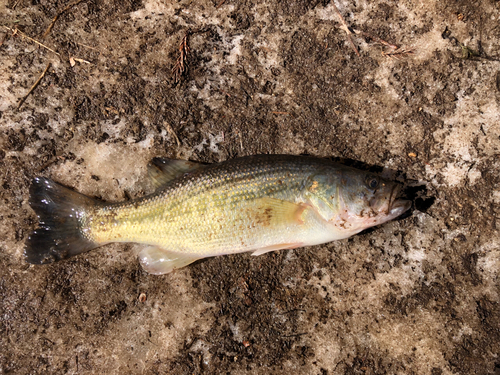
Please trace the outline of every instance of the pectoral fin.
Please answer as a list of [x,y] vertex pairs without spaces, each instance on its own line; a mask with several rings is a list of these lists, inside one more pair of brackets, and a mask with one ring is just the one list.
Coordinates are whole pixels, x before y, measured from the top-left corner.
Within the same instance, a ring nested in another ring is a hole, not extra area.
[[194,257],[172,252],[156,247],[146,247],[140,252],[139,257],[140,262],[145,271],[151,274],[160,275],[169,273],[176,269],[184,267],[201,258]]
[[265,247],[262,248],[255,251],[250,255],[254,256],[258,256],[269,252],[286,249],[294,249],[303,246],[303,243],[285,243],[283,244],[277,244]]
[[182,175],[193,171],[204,166],[203,164],[182,160],[177,160],[165,158],[153,158],[147,167],[149,176],[155,188],[158,188],[166,184],[172,180]]

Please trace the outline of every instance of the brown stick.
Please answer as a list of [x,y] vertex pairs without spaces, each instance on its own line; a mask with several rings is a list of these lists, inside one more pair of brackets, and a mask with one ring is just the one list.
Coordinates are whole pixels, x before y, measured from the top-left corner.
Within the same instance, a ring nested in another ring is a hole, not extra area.
[[56,15],[53,19],[51,23],[46,30],[42,36],[42,40],[43,39],[49,34],[59,17],[64,13],[73,7],[79,4],[81,2],[86,0],[78,0],[72,3],[67,6],[57,14]]
[[333,3],[333,5],[344,27],[344,29],[346,32],[351,46],[359,58],[360,56],[359,52],[354,43],[352,39],[351,34],[352,34],[349,28],[341,14],[337,6]]
[[50,51],[54,53],[59,56],[60,56],[60,54],[38,41],[28,36],[19,30],[10,28],[10,27],[5,26],[3,27],[13,32],[13,35],[19,34],[20,35],[24,38],[25,38],[33,42]]
[[187,67],[188,57],[190,50],[188,43],[188,38],[191,32],[188,30],[179,45],[179,56],[177,60],[176,64],[172,70],[172,72],[174,79],[174,83],[178,83],[180,80],[183,74],[187,71]]
[[40,76],[37,80],[32,86],[28,92],[21,100],[17,108],[19,110],[20,108],[27,98],[33,91],[41,81],[50,67],[52,63],[48,63],[44,70]]
[[100,54],[100,52],[97,48],[90,46],[88,46],[88,45],[77,42],[75,43],[86,48],[88,48],[99,52]]
[[176,143],[178,147],[182,144],[181,143],[178,137],[173,129],[169,123],[165,121],[164,124],[167,130],[173,137],[176,142]]
[[408,56],[414,54],[414,50],[412,49],[407,49],[403,47],[401,47],[397,49],[392,51],[386,52],[382,52],[382,55],[386,56],[386,57],[398,59],[407,57]]

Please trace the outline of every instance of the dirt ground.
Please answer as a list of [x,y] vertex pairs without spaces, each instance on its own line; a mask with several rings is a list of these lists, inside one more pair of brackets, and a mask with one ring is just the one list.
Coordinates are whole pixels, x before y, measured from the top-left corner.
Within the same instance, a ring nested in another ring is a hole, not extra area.
[[[400,0],[279,1],[213,0],[86,0],[80,1],[0,0],[0,373],[25,374],[432,374],[500,374],[500,2],[493,0]],[[26,265],[22,246],[37,220],[28,203],[28,189],[34,176],[47,176],[78,191],[108,201],[126,200],[151,192],[145,166],[152,157],[163,156],[209,162],[262,153],[304,154],[334,158],[377,170],[407,183],[407,192],[415,201],[410,215],[349,239],[321,246],[276,252],[256,257],[245,254],[207,259],[165,276],[146,275],[137,261],[138,245],[110,245],[63,262],[45,266]],[[352,31],[353,48],[336,11],[336,5]],[[44,76],[19,108],[20,102],[45,70]],[[185,73],[175,68],[182,50]],[[401,48],[397,50],[379,42],[378,37]]]

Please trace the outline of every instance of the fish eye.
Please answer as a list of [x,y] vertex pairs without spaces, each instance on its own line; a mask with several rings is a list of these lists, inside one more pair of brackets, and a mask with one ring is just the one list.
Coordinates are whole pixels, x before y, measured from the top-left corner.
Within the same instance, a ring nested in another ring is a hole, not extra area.
[[379,179],[375,176],[368,176],[366,180],[366,183],[369,188],[374,190],[375,189],[379,186]]

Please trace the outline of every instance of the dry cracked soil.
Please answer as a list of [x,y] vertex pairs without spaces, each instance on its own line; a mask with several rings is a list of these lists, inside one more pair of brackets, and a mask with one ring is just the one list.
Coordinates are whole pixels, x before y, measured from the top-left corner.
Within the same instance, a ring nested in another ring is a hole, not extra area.
[[[500,1],[491,0],[369,0],[283,0],[279,1],[213,0],[2,0],[0,10],[0,374],[22,374],[500,374]],[[27,201],[32,178],[44,175],[85,194],[108,201],[129,200],[151,192],[145,165],[156,155],[211,163],[241,156],[265,153],[304,154],[331,158],[375,170],[406,183],[406,193],[414,200],[410,215],[350,238],[321,246],[275,252],[256,257],[245,254],[210,258],[161,277],[144,273],[137,260],[138,244],[112,244],[53,265],[29,266],[23,258],[23,244],[38,222]]]

